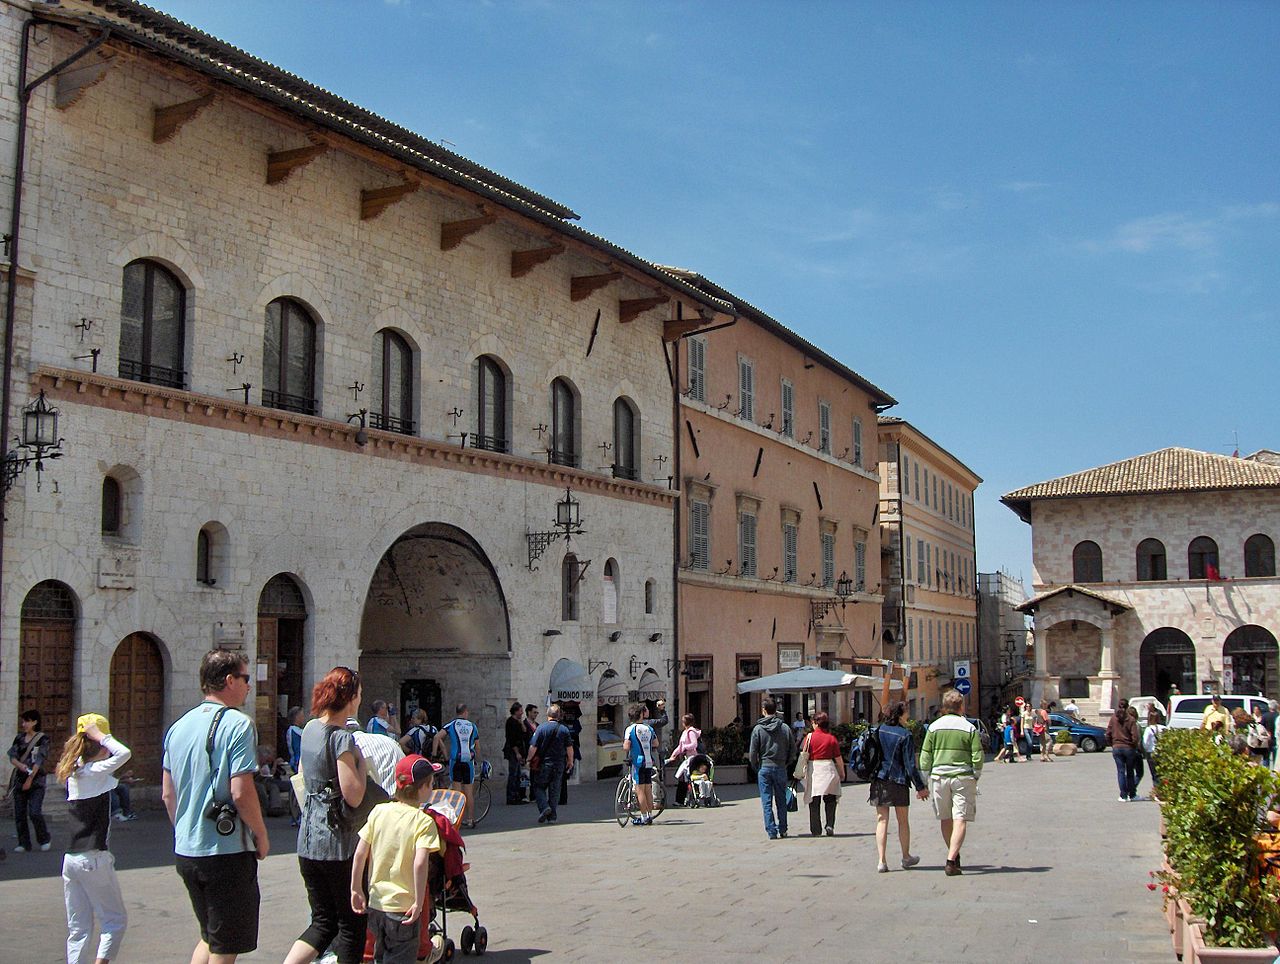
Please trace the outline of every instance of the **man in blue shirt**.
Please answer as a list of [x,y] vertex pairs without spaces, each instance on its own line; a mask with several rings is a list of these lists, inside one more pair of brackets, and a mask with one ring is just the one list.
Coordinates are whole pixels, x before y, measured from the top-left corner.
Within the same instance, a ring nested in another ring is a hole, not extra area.
[[623,750],[631,765],[631,770],[640,816],[633,819],[635,825],[650,825],[653,821],[653,794],[652,783],[658,747],[658,741],[653,729],[647,722],[648,714],[647,706],[639,704],[630,708],[629,715],[631,722],[624,735]]
[[565,772],[573,760],[573,753],[570,730],[560,722],[561,708],[557,703],[547,709],[547,720],[536,728],[530,740],[529,759],[534,797],[539,814],[538,823],[555,822],[559,788]]
[[376,700],[371,704],[372,714],[366,728],[369,733],[397,738],[400,733],[394,721],[394,713],[392,708],[385,700]]
[[257,949],[259,898],[256,862],[269,854],[269,841],[253,779],[257,769],[256,732],[252,719],[240,711],[252,688],[245,655],[236,651],[214,650],[205,654],[200,664],[200,685],[206,699],[179,719],[164,737],[162,797],[175,831],[175,866],[187,889],[200,927],[200,940],[193,952],[192,961],[234,962],[237,955]]
[[475,774],[475,763],[478,744],[478,728],[468,719],[469,711],[466,704],[460,703],[455,708],[455,718],[445,725],[436,736],[433,751],[437,757],[443,754],[443,746],[447,741],[448,755],[447,771],[450,775],[452,789],[461,789],[466,798],[465,817],[467,827],[474,827],[474,812],[473,789]]

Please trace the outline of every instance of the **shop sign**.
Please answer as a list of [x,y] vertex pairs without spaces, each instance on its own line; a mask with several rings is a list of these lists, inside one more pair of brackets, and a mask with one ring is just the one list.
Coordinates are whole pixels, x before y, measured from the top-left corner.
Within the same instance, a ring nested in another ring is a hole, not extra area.
[[779,671],[783,672],[798,669],[802,666],[804,655],[804,649],[802,645],[780,645],[778,649],[778,661]]

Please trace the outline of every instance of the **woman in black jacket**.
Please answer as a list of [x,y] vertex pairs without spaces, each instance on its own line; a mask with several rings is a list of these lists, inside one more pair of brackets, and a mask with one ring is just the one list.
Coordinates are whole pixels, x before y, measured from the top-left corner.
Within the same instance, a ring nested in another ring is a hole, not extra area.
[[523,720],[523,708],[517,700],[512,703],[505,726],[505,740],[503,751],[507,764],[508,772],[506,792],[506,804],[511,805],[526,803],[521,783],[521,774],[527,758],[528,746],[528,736]]
[[42,812],[46,779],[45,764],[50,754],[50,740],[48,734],[41,732],[41,715],[38,710],[28,709],[20,715],[20,730],[7,754],[12,766],[11,783],[16,829],[19,843],[14,852],[31,851],[32,844],[28,819],[35,832],[36,842],[40,850],[49,851],[51,844],[51,836]]

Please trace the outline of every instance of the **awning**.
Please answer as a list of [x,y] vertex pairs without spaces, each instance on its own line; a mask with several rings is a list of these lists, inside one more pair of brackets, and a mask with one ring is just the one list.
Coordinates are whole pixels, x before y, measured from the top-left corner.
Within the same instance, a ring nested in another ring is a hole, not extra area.
[[[744,681],[736,685],[738,694],[758,692],[783,693],[825,692],[859,689],[870,689],[883,686],[883,678],[806,666],[795,670]],[[890,682],[891,689],[903,689],[903,681],[893,678]]]
[[637,688],[640,700],[657,700],[666,698],[666,685],[652,668],[647,668],[641,675]]
[[555,663],[550,676],[549,690],[552,701],[571,701],[587,702],[595,699],[595,686],[586,668],[575,661],[562,657]]
[[628,695],[625,681],[613,669],[607,669],[601,678],[597,694],[597,704],[602,705],[625,705],[628,701]]

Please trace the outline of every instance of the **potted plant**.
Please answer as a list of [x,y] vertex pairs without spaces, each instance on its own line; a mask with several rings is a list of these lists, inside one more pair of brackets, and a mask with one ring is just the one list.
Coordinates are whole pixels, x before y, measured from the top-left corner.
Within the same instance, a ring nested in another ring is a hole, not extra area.
[[1078,749],[1067,730],[1063,729],[1058,731],[1054,736],[1053,754],[1057,756],[1074,756]]
[[1277,951],[1269,938],[1280,926],[1280,880],[1260,873],[1262,844],[1255,836],[1257,815],[1280,788],[1274,775],[1200,731],[1169,730],[1161,738],[1156,751],[1156,768],[1164,777],[1161,785],[1162,809],[1167,834],[1165,845],[1169,868],[1157,875],[1178,892],[1181,922],[1174,947],[1195,959],[1216,962],[1274,960]]

